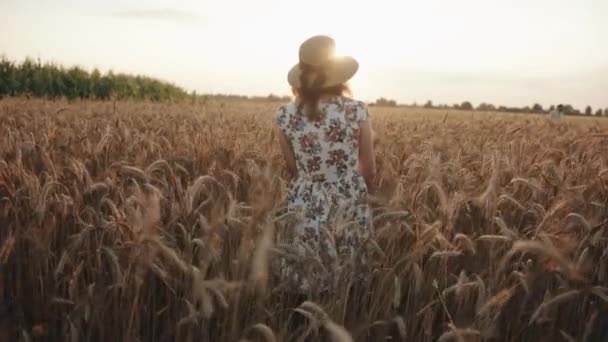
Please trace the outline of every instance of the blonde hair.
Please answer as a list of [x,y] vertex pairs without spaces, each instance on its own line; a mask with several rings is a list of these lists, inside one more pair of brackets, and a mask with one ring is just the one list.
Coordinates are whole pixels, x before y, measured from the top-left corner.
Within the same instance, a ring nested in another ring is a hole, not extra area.
[[[319,112],[318,105],[320,98],[325,95],[341,96],[352,95],[349,86],[345,83],[325,88],[311,87],[292,88],[294,95],[299,99],[298,110],[304,114],[310,121],[316,121],[320,119],[321,113]],[[306,76],[306,71],[301,74],[302,81],[304,81]],[[305,82],[301,82],[300,84],[308,84]]]

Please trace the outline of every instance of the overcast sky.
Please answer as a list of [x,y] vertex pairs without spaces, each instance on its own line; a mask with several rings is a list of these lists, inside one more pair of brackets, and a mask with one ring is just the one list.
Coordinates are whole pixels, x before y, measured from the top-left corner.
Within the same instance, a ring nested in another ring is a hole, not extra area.
[[570,103],[580,108],[590,104],[595,108],[608,106],[608,0],[359,0],[341,1],[319,0],[294,1],[280,0],[103,0],[0,0],[0,53],[18,61],[28,56],[69,65],[145,74],[167,80],[200,93],[236,93],[252,95],[290,94],[286,79],[287,70],[297,61],[297,49],[302,40],[313,34],[328,34],[337,39],[338,53],[355,56],[361,64],[360,70],[351,83],[355,96],[368,101],[383,96],[406,102],[456,103],[464,100],[522,106],[538,102],[546,106],[557,103]]

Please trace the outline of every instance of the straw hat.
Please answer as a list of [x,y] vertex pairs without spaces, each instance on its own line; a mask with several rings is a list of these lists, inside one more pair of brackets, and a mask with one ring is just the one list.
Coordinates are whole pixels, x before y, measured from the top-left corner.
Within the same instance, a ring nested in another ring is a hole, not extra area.
[[[344,83],[354,76],[358,69],[359,65],[357,61],[353,58],[348,56],[340,57],[335,56],[335,42],[331,37],[325,36],[313,36],[302,43],[299,50],[299,63],[292,67],[288,74],[288,81],[291,86],[297,88],[326,88],[338,85]],[[304,72],[305,74],[304,80],[301,79]]]

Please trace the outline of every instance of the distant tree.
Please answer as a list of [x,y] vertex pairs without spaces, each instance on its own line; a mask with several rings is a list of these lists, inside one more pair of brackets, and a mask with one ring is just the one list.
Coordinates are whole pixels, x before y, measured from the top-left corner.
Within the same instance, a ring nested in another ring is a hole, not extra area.
[[477,108],[477,110],[482,111],[495,111],[496,109],[496,107],[494,105],[485,103],[480,103]]
[[581,112],[573,108],[573,106],[569,104],[564,104],[563,107],[563,113],[567,115],[579,115],[580,113]]
[[604,116],[608,116],[608,108],[605,108],[604,111]]
[[13,87],[10,80],[12,76],[13,72],[13,64],[2,55],[0,58],[0,96],[6,95],[10,95]]
[[424,106],[424,108],[433,108],[433,102],[430,100],[428,100]]
[[595,114],[597,116],[602,116],[603,112],[602,109],[598,109]]
[[378,106],[382,106],[393,107],[397,106],[397,104],[395,100],[392,100],[384,98],[380,98],[376,100],[375,104]]
[[186,99],[189,95],[182,89],[172,84],[148,77],[123,74],[114,75],[111,71],[103,75],[95,68],[91,73],[79,67],[66,68],[50,63],[43,63],[28,58],[19,64],[10,61],[4,57],[0,57],[0,95],[15,96],[33,96],[51,98],[65,97],[69,99],[84,98],[100,99],[104,100],[112,97],[123,98],[161,100],[179,100]]
[[551,111],[555,110],[555,106],[553,105],[551,105],[549,109],[549,111]]
[[468,101],[464,101],[460,106],[460,109],[465,110],[473,110],[473,108],[472,104]]
[[542,113],[544,111],[542,105],[541,105],[537,103],[535,103],[532,108],[532,111],[536,113]]
[[66,80],[69,80],[70,84],[72,86],[71,90],[68,86],[68,98],[90,98],[90,77],[88,73],[84,70],[78,67],[73,67],[68,70]]
[[516,113],[529,113],[533,110],[528,106],[521,108],[517,107],[513,107],[499,106],[497,110],[501,112]]
[[98,99],[105,100],[112,98],[115,92],[114,87],[114,77],[111,71],[106,75],[102,76],[99,81],[96,85],[96,96]]
[[94,69],[90,75],[91,89],[90,88],[92,97],[96,98],[97,99],[105,99],[103,85],[103,77],[101,73],[98,69]]
[[592,115],[592,108],[591,106],[587,106],[585,110],[585,115]]

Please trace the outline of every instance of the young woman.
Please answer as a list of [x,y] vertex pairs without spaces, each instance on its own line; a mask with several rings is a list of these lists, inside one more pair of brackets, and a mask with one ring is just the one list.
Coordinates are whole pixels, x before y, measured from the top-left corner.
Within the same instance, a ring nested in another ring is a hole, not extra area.
[[[288,81],[294,90],[295,100],[279,108],[275,119],[282,152],[291,177],[287,197],[287,210],[292,220],[285,227],[286,234],[291,235],[287,240],[291,251],[298,254],[300,258],[285,258],[282,262],[282,273],[290,284],[290,290],[300,294],[323,293],[332,285],[332,276],[337,276],[346,268],[336,260],[349,260],[368,238],[371,227],[371,215],[367,200],[374,186],[375,166],[371,122],[367,107],[364,103],[347,97],[349,90],[346,84],[358,71],[358,62],[350,57],[334,57],[335,42],[328,36],[316,36],[304,41],[299,50],[299,63],[288,72]],[[304,262],[312,258],[322,263]]]

